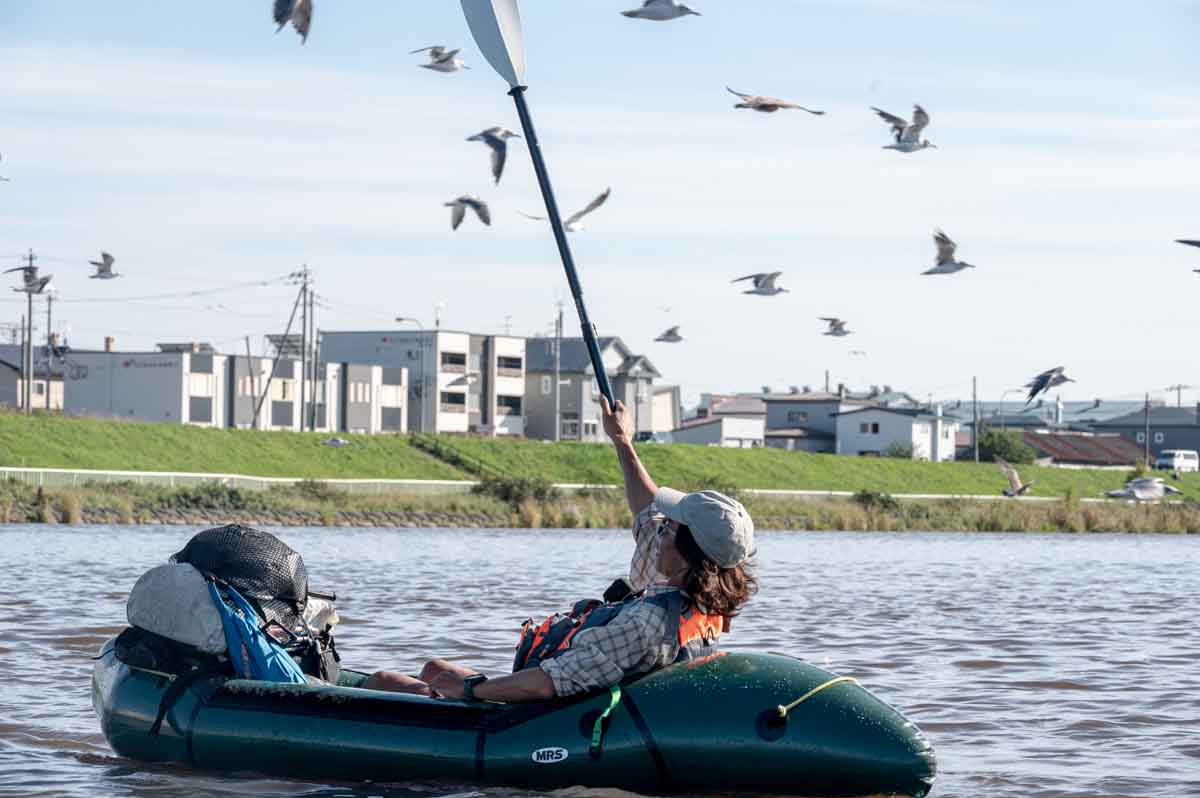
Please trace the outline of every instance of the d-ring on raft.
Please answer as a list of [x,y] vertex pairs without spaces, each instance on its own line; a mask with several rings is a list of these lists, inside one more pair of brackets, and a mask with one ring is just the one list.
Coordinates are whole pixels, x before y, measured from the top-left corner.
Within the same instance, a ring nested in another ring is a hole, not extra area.
[[145,761],[172,761],[211,771],[254,771],[297,778],[392,781],[439,779],[544,788],[577,785],[619,788],[647,793],[740,791],[792,795],[927,794],[937,771],[931,746],[912,723],[858,684],[786,656],[735,652],[668,667],[622,684],[621,690],[524,705],[464,702],[358,689],[364,674],[344,670],[339,686],[286,685],[213,676],[176,689],[157,733],[150,733],[165,693],[180,677],[134,668],[116,659],[111,640],[102,651],[93,673],[93,702],[107,740],[118,755]]

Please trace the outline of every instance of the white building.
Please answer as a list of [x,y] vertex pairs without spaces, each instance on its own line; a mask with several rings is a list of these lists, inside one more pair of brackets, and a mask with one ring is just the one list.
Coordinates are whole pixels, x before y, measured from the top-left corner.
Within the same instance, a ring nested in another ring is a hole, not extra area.
[[397,330],[393,331],[321,331],[320,351],[322,360],[378,365],[386,369],[407,369],[407,430],[430,433],[477,433],[495,435],[525,435],[525,340],[517,337],[479,335],[463,332],[439,330]]
[[718,446],[730,448],[755,448],[764,446],[765,423],[763,418],[745,418],[733,416],[715,416],[717,417],[693,419],[671,432],[672,443]]
[[925,410],[904,408],[866,407],[836,413],[836,438],[837,454],[883,456],[896,447],[911,448],[913,459],[937,461],[954,461],[959,424],[957,420],[942,415],[940,406],[933,414]]

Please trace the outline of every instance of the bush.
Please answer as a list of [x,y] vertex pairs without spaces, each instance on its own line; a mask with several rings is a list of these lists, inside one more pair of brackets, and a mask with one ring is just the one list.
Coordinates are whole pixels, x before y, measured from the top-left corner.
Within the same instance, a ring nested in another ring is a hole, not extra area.
[[158,503],[161,508],[183,511],[206,510],[254,510],[265,509],[266,504],[261,496],[249,491],[243,491],[214,480],[200,483],[196,485],[180,488],[160,498]]
[[503,477],[483,476],[471,490],[474,494],[490,496],[515,506],[528,502],[545,503],[559,498],[560,493],[549,480],[543,477]]
[[702,478],[685,483],[680,489],[686,492],[696,492],[706,490],[716,491],[736,500],[740,499],[740,490],[737,484],[729,478],[720,474],[709,474]]
[[912,444],[898,441],[893,441],[885,450],[885,456],[891,458],[912,460],[914,454],[914,450]]
[[889,494],[871,491],[864,489],[854,493],[853,501],[866,510],[877,510],[891,512],[900,510],[900,502]]
[[998,457],[1014,464],[1028,464],[1033,462],[1037,452],[1023,441],[1020,433],[984,428],[979,437],[980,459],[993,462]]

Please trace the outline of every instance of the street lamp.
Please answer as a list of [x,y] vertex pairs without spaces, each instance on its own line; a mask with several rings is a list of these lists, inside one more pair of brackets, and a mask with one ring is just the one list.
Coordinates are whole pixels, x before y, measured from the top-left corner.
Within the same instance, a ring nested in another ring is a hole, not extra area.
[[425,342],[424,327],[421,321],[414,317],[399,316],[394,319],[398,323],[410,322],[416,325],[420,333],[419,339],[420,365],[420,384],[415,386],[414,395],[421,401],[420,424],[420,431],[425,433],[426,405],[425,399],[427,380],[426,376],[425,349]]
[[1019,389],[1007,389],[1002,392],[1002,396],[999,405],[999,410],[1001,425],[1001,431],[1005,431],[1005,414],[1003,405],[1004,399],[1009,393],[1020,393],[1023,389],[1017,388]]

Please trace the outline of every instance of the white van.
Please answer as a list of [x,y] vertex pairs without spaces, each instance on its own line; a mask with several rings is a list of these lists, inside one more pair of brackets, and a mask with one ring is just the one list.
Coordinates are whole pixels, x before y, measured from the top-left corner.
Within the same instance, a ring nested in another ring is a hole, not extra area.
[[1161,451],[1155,462],[1155,468],[1183,472],[1195,472],[1200,471],[1200,454],[1195,450],[1168,449]]

